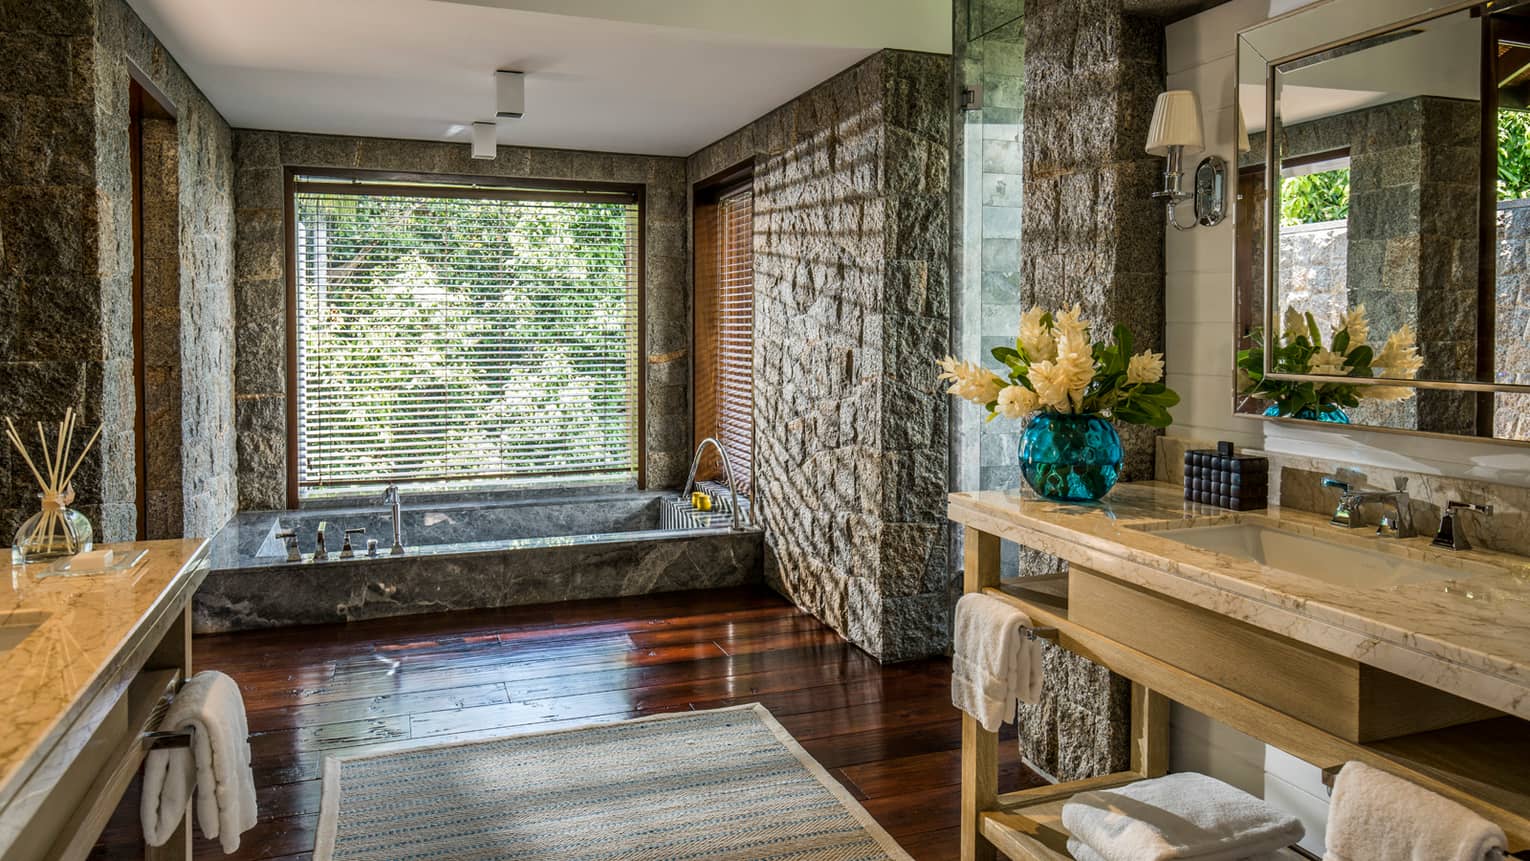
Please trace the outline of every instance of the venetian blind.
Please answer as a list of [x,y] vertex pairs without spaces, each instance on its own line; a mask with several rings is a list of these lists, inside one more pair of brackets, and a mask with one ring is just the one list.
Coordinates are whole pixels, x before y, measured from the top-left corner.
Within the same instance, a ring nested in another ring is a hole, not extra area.
[[639,437],[639,208],[632,195],[527,191],[461,192],[417,186],[356,186],[298,182],[294,186],[296,309],[297,458],[299,491],[392,482],[425,482],[454,485],[549,476],[625,477],[637,472]]
[[[752,485],[753,435],[753,202],[751,186],[746,185],[718,195],[716,199],[697,208],[696,423],[699,438],[714,436],[721,442],[744,490]],[[713,463],[709,475],[721,475]]]

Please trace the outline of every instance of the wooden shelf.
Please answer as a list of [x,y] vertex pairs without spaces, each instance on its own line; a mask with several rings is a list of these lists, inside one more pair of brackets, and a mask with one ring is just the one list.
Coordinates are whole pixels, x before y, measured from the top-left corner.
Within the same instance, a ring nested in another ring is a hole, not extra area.
[[1530,847],[1530,731],[1530,723],[1509,716],[1370,743],[1350,742],[1229,689],[1069,621],[1066,600],[1042,590],[1021,587],[1022,580],[1012,580],[984,592],[1018,606],[1037,625],[1057,628],[1058,644],[1169,698],[1319,767],[1330,768],[1355,759],[1397,775],[1466,806],[1505,829],[1512,852]]
[[[1062,808],[1076,793],[1118,787],[1134,782],[1139,778],[1134,773],[1119,773],[1069,784],[1070,793],[1064,793],[1051,786],[1031,791],[1035,793],[1034,800],[1024,801],[1025,792],[1000,797],[1004,809],[984,812],[981,816],[982,834],[1012,861],[1072,861],[1065,845],[1071,835],[1061,822]],[[1284,861],[1302,861],[1304,856],[1289,848],[1276,855]]]

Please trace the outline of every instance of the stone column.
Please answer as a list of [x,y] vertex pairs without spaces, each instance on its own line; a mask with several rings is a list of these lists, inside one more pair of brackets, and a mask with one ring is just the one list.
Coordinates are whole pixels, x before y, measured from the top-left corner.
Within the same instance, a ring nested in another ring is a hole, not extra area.
[[[1024,179],[1020,304],[1054,308],[1079,303],[1100,338],[1117,322],[1133,331],[1138,349],[1162,350],[1164,318],[1163,214],[1150,195],[1160,184],[1163,163],[1143,151],[1154,102],[1163,85],[1162,25],[1124,12],[1121,0],[1040,0],[1026,8]],[[1122,678],[1054,646],[1047,646],[1045,699],[1022,713],[1022,752],[1040,768],[1063,780],[1119,770],[1128,765],[1129,684]],[[1125,480],[1152,480],[1156,431],[1124,426]],[[1060,571],[1065,562],[1023,549],[1018,566],[1021,577]]]

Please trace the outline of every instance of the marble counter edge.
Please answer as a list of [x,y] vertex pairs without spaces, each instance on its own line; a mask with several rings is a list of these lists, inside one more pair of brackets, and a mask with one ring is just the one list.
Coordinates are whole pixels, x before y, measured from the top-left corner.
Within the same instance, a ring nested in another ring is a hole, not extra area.
[[106,717],[119,698],[124,695],[157,644],[148,642],[150,635],[173,624],[170,607],[188,604],[207,572],[209,540],[203,539],[196,551],[186,556],[151,606],[139,618],[110,657],[81,686],[79,690],[38,733],[21,756],[12,761],[0,779],[0,856],[20,831],[15,819],[22,814],[23,824],[31,819],[24,805],[40,805],[79,750]]

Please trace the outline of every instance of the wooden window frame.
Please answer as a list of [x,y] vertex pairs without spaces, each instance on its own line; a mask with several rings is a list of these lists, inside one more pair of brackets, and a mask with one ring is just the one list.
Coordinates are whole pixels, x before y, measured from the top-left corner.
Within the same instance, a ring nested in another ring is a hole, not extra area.
[[[701,299],[707,270],[702,262],[703,246],[708,243],[704,215],[722,199],[746,189],[753,190],[754,164],[752,158],[693,185],[692,264],[693,299],[692,303],[691,356],[692,415],[694,442],[716,434],[716,409],[706,409],[708,402],[703,400],[703,389],[712,385],[703,386],[703,377],[708,376],[708,368],[715,368],[716,361],[706,359],[712,351],[706,339],[713,328],[706,316],[706,306]],[[753,498],[754,484],[755,423],[753,414],[754,380],[751,373],[750,386],[750,454],[748,474],[743,477],[741,491]],[[714,454],[703,459],[697,473],[697,479],[721,479],[720,463]],[[755,310],[751,301],[750,330],[751,356],[756,343]],[[715,380],[714,370],[708,379]]]

